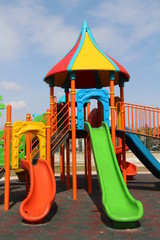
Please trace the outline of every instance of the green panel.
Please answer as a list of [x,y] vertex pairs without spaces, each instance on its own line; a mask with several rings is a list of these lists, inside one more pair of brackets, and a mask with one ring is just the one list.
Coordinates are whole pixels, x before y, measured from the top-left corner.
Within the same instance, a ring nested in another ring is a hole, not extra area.
[[33,121],[34,122],[39,122],[43,121],[43,116],[45,115],[43,114],[36,116]]
[[[25,135],[23,135],[20,140],[19,149],[19,161],[20,163],[20,159],[25,159]],[[0,168],[4,167],[4,140],[0,140]],[[11,164],[12,154],[12,139],[11,141],[11,150],[10,148],[11,152],[10,161],[10,165],[13,165]],[[0,132],[0,136],[1,138],[4,134],[4,130],[1,130]]]
[[102,201],[104,209],[109,218],[113,220],[115,227],[120,228],[130,228],[135,227],[137,221],[141,219],[143,215],[143,207],[140,201],[134,199],[130,193],[124,181],[117,161],[112,142],[109,129],[107,124],[103,122],[101,128],[92,128],[89,123],[85,122],[85,129],[89,132],[92,144],[95,161],[100,185],[102,194]]

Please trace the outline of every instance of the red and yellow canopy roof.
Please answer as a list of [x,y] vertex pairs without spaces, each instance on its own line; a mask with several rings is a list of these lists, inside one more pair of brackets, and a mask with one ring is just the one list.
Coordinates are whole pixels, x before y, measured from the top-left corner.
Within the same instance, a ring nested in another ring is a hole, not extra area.
[[67,55],[50,70],[44,79],[45,82],[55,86],[58,86],[64,88],[67,86],[70,87],[70,72],[73,71],[76,73],[76,79],[75,83],[77,88],[98,88],[102,87],[109,86],[109,72],[115,72],[115,85],[119,84],[119,81],[124,81],[122,82],[128,81],[130,77],[127,71],[116,61],[111,57],[105,53],[98,47],[86,22],[84,21],[82,28],[77,41],[74,46]]

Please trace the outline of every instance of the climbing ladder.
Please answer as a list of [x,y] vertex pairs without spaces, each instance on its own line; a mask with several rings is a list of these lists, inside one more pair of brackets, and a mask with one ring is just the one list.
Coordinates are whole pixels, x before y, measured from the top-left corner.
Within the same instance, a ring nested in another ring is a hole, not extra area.
[[[51,116],[51,154],[52,154],[57,151],[57,150],[61,145],[69,136],[70,123],[69,114],[69,103],[67,103],[62,107],[58,113],[57,112],[57,105],[55,102],[53,109],[53,113]],[[39,151],[39,142],[37,137],[33,137],[32,140],[32,159],[38,159]],[[44,114],[43,119],[44,120],[42,120],[45,125],[47,124],[47,116],[48,115]]]

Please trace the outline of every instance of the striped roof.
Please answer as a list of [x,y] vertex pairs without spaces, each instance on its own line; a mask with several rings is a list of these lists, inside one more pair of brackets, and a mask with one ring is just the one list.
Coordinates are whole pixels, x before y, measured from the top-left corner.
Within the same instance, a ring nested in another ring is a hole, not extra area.
[[128,73],[120,64],[107,54],[105,53],[98,47],[85,20],[82,27],[82,28],[76,43],[66,56],[51,69],[45,77],[44,80],[47,83],[53,84],[54,86],[58,86],[63,88],[70,87],[69,75],[72,70],[76,73],[76,88],[98,88],[102,87],[109,86],[109,72],[115,72],[115,85],[119,84],[119,81],[124,81],[122,82],[128,81],[130,77]]

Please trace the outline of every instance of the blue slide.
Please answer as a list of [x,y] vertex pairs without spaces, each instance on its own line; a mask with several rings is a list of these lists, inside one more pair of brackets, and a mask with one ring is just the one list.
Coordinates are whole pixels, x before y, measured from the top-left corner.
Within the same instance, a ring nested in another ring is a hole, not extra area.
[[[136,134],[134,134],[126,132],[125,135],[126,139],[126,143],[127,145],[130,149],[135,155],[144,165],[154,176],[160,179],[160,164],[157,160],[145,146],[141,141]],[[118,134],[117,134],[120,138],[120,135],[117,131]]]

